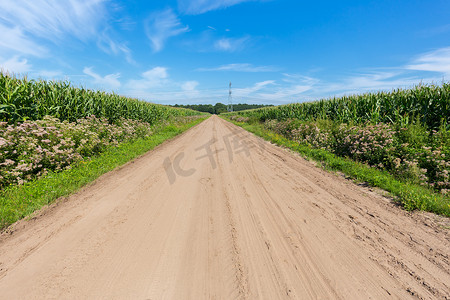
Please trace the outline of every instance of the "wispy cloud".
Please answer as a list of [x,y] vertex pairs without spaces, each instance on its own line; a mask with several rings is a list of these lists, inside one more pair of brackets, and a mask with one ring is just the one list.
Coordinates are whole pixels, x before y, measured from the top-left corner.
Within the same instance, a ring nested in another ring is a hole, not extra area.
[[0,49],[2,48],[13,52],[41,57],[47,52],[47,49],[41,46],[34,42],[28,37],[26,35],[21,28],[17,27],[10,27],[6,26],[0,22],[0,30],[1,34],[0,43]]
[[[411,59],[409,63],[393,67],[379,68],[369,68],[362,70],[350,70],[345,73],[329,78],[320,75],[328,71],[324,69],[309,71],[304,74],[292,73],[269,74],[276,77],[269,80],[259,81],[246,86],[233,88],[233,102],[280,104],[294,102],[310,101],[329,97],[384,90],[388,91],[397,88],[406,88],[414,86],[421,82],[426,83],[437,83],[443,78],[439,78],[448,71],[446,67],[449,48],[443,48],[435,51],[421,54]],[[141,97],[163,103],[204,103],[219,102],[226,103],[227,94],[225,89],[198,89],[200,84],[196,81],[190,82],[175,82],[169,79],[166,68],[164,68],[154,74],[165,74],[165,76],[154,76],[158,78],[164,78],[160,85],[153,84],[153,87],[145,89],[145,86],[150,86],[150,82],[144,82],[141,90],[136,90]],[[237,63],[208,68],[201,68],[196,71],[226,71],[259,72],[269,71],[272,67],[264,66],[257,66],[247,63]]]
[[112,33],[104,28],[109,28],[108,23],[111,19],[110,11],[113,3],[109,0],[70,0],[64,1],[42,0],[1,0],[0,5],[0,31],[2,35],[0,42],[0,48],[7,48],[18,53],[33,55],[42,57],[49,52],[48,47],[41,46],[47,41],[59,45],[69,38],[74,38],[83,42],[96,41],[99,48],[109,54],[122,55],[131,63],[131,51],[122,43],[112,40]]
[[450,75],[450,47],[446,47],[448,48],[443,48],[430,52],[423,54],[418,57],[410,64],[406,66],[406,69],[413,70],[425,71],[438,72],[442,73],[446,75]]
[[187,81],[181,83],[181,90],[180,96],[183,97],[190,99],[198,97],[200,94],[200,92],[196,89],[199,84],[199,82],[195,81]]
[[[367,69],[361,72],[356,71],[327,80],[320,77],[320,74],[315,74],[315,77],[308,76],[301,74],[282,73],[282,78],[275,80],[270,80],[257,83],[247,88],[235,89],[233,93],[238,99],[242,99],[247,102],[256,102],[280,104],[284,103],[293,102],[309,101],[324,98],[369,92],[373,92],[382,90],[387,91],[398,88],[408,88],[421,83],[439,83],[443,76],[450,76],[450,47],[446,47],[418,55],[407,64],[393,67]],[[232,67],[225,67],[225,69]],[[326,71],[326,69],[320,71]]]
[[219,34],[217,30],[208,29],[196,34],[191,34],[189,39],[184,39],[182,42],[184,47],[193,51],[202,52],[230,52],[230,53],[242,51],[252,46],[255,40],[255,39],[248,35],[235,37],[224,36]]
[[339,97],[345,95],[357,94],[369,92],[388,91],[399,88],[409,88],[420,83],[437,83],[440,79],[437,77],[420,77],[419,74],[404,69],[398,68],[400,69],[380,71],[378,69],[368,70],[363,73],[355,73],[348,75],[339,77],[339,79],[324,81],[318,81],[311,84],[311,88],[300,95],[302,99],[318,99],[332,97]]
[[429,84],[438,84],[444,79],[450,75],[450,47],[446,47],[418,55],[417,57],[412,59],[407,64],[393,67],[367,69],[363,72],[357,72],[344,76],[340,76],[339,79],[324,81],[311,81],[312,85],[311,89],[307,91],[306,95],[315,99],[328,97],[379,91],[388,91],[399,88],[410,88],[420,83]]
[[86,67],[83,69],[83,73],[93,78],[93,83],[101,88],[108,90],[108,89],[117,90],[121,85],[120,81],[117,79],[120,77],[120,73],[116,73],[107,75],[103,77],[92,70],[92,67]]
[[155,67],[146,71],[141,74],[140,79],[132,79],[127,82],[126,87],[127,90],[134,94],[138,92],[147,91],[151,89],[162,88],[168,81],[169,74],[168,76],[167,68],[163,67]]
[[239,97],[245,97],[251,94],[261,90],[270,85],[274,85],[275,84],[275,80],[265,80],[267,81],[258,82],[254,84],[254,85],[250,87],[234,89],[234,94]]
[[246,37],[236,38],[222,38],[218,40],[214,43],[214,47],[216,50],[228,52],[233,52],[241,50],[245,47],[245,45],[249,40],[250,39],[247,35]]
[[253,66],[252,64],[246,63],[233,63],[235,64],[220,65],[222,66],[211,68],[200,68],[196,70],[199,71],[227,71],[246,72],[274,72],[278,71],[278,69],[274,67],[270,66]]
[[194,15],[201,14],[209,11],[226,8],[240,3],[254,1],[256,0],[178,0],[178,4],[179,10],[185,14],[189,14]]
[[301,82],[301,83],[311,85],[318,83],[320,80],[312,77],[299,74],[296,74],[282,73],[283,76],[282,81],[286,82],[287,83],[297,84]]
[[256,83],[251,87],[235,89],[234,93],[238,99],[243,99],[245,102],[254,100],[265,103],[284,103],[288,101],[293,102],[301,96],[305,99],[304,93],[313,89],[315,85],[311,79],[307,84],[303,78],[301,80],[287,84],[278,82],[275,80],[268,80]]
[[131,64],[135,64],[135,62],[133,58],[132,57],[131,51],[126,44],[127,43],[122,42],[120,43],[111,38],[111,34],[106,32],[107,31],[103,31],[99,36],[97,42],[98,47],[103,51],[106,53],[110,54],[119,55],[123,55],[127,61],[127,62]]
[[0,70],[5,71],[10,73],[21,74],[29,72],[32,68],[31,66],[25,58],[21,58],[18,56],[13,56],[13,57],[9,59],[4,61],[0,58]]
[[312,77],[299,74],[294,74],[282,73],[283,77],[281,78],[281,82],[277,83],[276,87],[269,92],[260,92],[255,96],[260,99],[271,100],[275,103],[284,102],[295,102],[295,100],[299,101],[300,98],[305,99],[312,99],[304,92],[312,92],[316,87],[320,85],[320,80]]
[[43,70],[39,70],[41,71],[36,72],[37,76],[43,78],[49,79],[60,78],[63,76],[63,72],[61,71]]
[[313,87],[312,85],[295,85],[293,86],[281,87],[270,93],[259,93],[256,98],[275,101],[277,102],[281,100],[282,101],[297,102],[304,92],[310,91]]
[[147,20],[145,24],[146,33],[151,42],[152,47],[155,52],[157,52],[163,49],[165,43],[169,38],[189,31],[189,27],[183,25],[175,14],[171,8],[165,10],[153,13]]
[[366,89],[377,88],[384,86],[388,83],[390,84],[396,81],[397,76],[402,75],[402,72],[392,72],[384,71],[372,71],[374,72],[360,74],[351,76],[346,79],[348,86],[354,88],[362,88]]
[[406,65],[388,68],[379,68],[366,71],[366,72],[349,75],[341,78],[341,80],[318,85],[316,91],[322,94],[327,93],[331,93],[338,95],[357,93],[370,92],[382,90],[388,91],[397,88],[408,88],[420,83],[431,84],[436,84],[442,81],[443,78],[450,76],[450,47],[446,47],[425,53],[419,55]]
[[68,1],[36,0],[32,1],[24,0],[4,0],[0,2],[0,12],[1,10],[0,20],[3,24],[11,28],[15,26],[32,35],[51,40],[60,39],[67,33],[74,35],[81,40],[85,40],[96,35],[98,27],[107,16],[107,1],[103,0],[72,0]]
[[183,91],[191,91],[195,90],[199,83],[196,81],[187,81],[183,83],[182,83],[181,87]]
[[[194,80],[184,81],[176,81],[171,79],[167,68],[165,67],[158,66],[143,72],[138,79],[129,80],[125,85],[123,91],[126,95],[158,103],[185,103],[191,99],[197,99],[201,96],[201,92],[196,88],[199,86],[199,82]],[[206,95],[210,99],[212,95]]]

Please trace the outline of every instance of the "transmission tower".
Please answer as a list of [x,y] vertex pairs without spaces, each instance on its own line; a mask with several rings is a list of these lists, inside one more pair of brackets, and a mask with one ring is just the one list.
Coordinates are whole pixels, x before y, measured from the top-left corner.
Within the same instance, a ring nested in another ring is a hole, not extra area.
[[229,86],[229,92],[228,103],[227,110],[228,112],[232,112],[233,110],[232,96],[232,92],[231,88],[232,84],[230,81]]

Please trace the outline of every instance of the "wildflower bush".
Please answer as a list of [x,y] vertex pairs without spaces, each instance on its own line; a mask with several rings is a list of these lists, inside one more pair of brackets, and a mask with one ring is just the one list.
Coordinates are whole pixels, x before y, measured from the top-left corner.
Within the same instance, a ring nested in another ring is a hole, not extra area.
[[380,123],[374,125],[368,124],[361,126],[348,126],[342,123],[334,134],[333,147],[335,153],[341,156],[349,156],[356,160],[369,163],[371,165],[377,165],[382,168],[384,163],[386,162],[395,151],[395,140],[394,142],[395,131],[387,124]]
[[245,117],[234,115],[230,117],[230,119],[238,122],[248,122],[249,120],[249,118],[247,117]]
[[28,121],[15,125],[0,122],[0,188],[10,185],[21,184],[45,175],[50,171],[58,171],[71,168],[71,165],[85,158],[94,156],[104,151],[109,147],[116,146],[120,143],[131,140],[146,137],[152,134],[152,128],[149,123],[140,121],[121,118],[114,124],[110,124],[106,118],[99,118],[92,116],[80,119],[75,122],[61,121],[54,117],[46,116],[42,120]]
[[289,119],[285,121],[269,120],[264,123],[265,127],[299,143],[330,151],[339,156],[346,157],[362,162],[374,167],[387,170],[398,178],[415,183],[433,188],[444,194],[449,193],[450,187],[449,175],[450,171],[450,132],[444,124],[437,130],[429,131],[419,123],[414,123],[405,127],[398,125],[380,123],[376,124],[368,123],[353,125],[321,120],[303,122],[296,119]]
[[310,145],[315,148],[319,148],[327,150],[330,150],[330,132],[327,130],[320,130],[316,124],[300,124],[298,128],[292,129],[291,134],[291,139],[299,143],[306,144]]

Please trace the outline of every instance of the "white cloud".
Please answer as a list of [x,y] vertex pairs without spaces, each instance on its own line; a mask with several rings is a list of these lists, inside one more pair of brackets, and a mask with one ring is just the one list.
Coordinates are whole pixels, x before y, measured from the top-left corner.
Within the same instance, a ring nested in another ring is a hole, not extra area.
[[0,43],[0,48],[11,50],[16,53],[26,54],[36,56],[43,56],[47,51],[45,48],[37,44],[29,39],[25,34],[21,28],[17,27],[10,27],[3,25],[0,21],[0,30],[1,34]]
[[235,64],[222,65],[218,67],[212,68],[200,68],[196,70],[199,71],[227,71],[246,72],[274,72],[278,70],[279,69],[269,66],[253,66],[252,64],[246,63],[233,63]]
[[161,88],[167,84],[169,75],[168,76],[167,68],[163,67],[156,67],[142,73],[140,79],[130,79],[126,85],[127,90],[128,90],[134,94],[139,91],[148,91],[146,90]]
[[[153,102],[171,104],[185,104],[189,103],[201,104],[221,102],[222,103],[227,103],[228,94],[226,89],[197,89],[199,84],[197,81],[174,82],[167,77],[164,84],[150,88],[144,88],[146,85],[136,86],[141,89],[130,90],[125,93],[142,99],[149,100]],[[257,82],[250,86],[242,88],[233,88],[233,103],[283,103],[296,100],[295,97],[304,99],[308,97],[302,93],[310,90],[311,86],[305,84],[289,85],[280,85],[274,80],[268,80]]]
[[276,81],[272,80],[265,80],[267,81],[258,82],[254,84],[254,85],[250,87],[234,89],[234,94],[239,97],[245,97],[262,89],[270,85],[274,85]]
[[58,38],[62,38],[65,33],[69,33],[84,41],[88,38],[96,35],[98,27],[107,16],[107,1],[103,0],[70,0],[64,1],[42,0],[2,0],[0,3],[0,10],[2,13],[0,17],[0,21],[10,27],[17,26],[26,32],[39,37],[51,40]]
[[244,37],[240,38],[222,38],[218,40],[214,43],[214,47],[216,50],[230,52],[234,52],[243,49],[246,43],[249,39],[249,37]]
[[[361,73],[356,73],[345,76],[341,76],[338,80],[310,82],[312,88],[308,91],[307,95],[316,99],[334,96],[338,97],[344,95],[366,93],[366,92],[389,91],[399,88],[410,88],[421,83],[426,84],[439,84],[444,79],[450,75],[450,47],[446,47],[437,50],[421,54],[405,65],[387,68],[373,68]],[[284,81],[292,83],[290,77],[285,77]]]
[[276,100],[280,101],[278,100],[290,101],[295,102],[293,97],[300,97],[300,95],[307,91],[311,90],[314,87],[311,85],[295,85],[293,86],[281,87],[270,93],[259,93],[258,92],[257,97],[261,99],[271,100],[269,99]]
[[98,37],[98,39],[97,44],[100,49],[106,53],[110,54],[119,55],[124,55],[127,62],[131,64],[135,64],[135,62],[132,57],[131,52],[131,50],[127,47],[125,43],[121,42],[121,43],[117,42],[111,38],[109,34],[105,31]]
[[281,74],[284,76],[281,80],[287,83],[296,84],[301,83],[311,85],[317,84],[319,81],[319,79],[308,76],[303,75],[299,74],[293,74],[285,73]]
[[150,39],[153,50],[157,52],[163,49],[164,45],[168,38],[184,33],[190,30],[188,26],[183,26],[178,18],[171,9],[166,9],[166,10],[154,13],[149,17],[145,24],[147,37]]
[[[258,82],[242,87],[233,87],[233,102],[280,104],[295,102],[310,101],[329,97],[384,90],[389,91],[395,88],[408,88],[421,83],[438,83],[446,70],[448,48],[444,48],[420,55],[415,59],[411,59],[411,63],[401,66],[386,68],[374,68],[339,76],[329,79],[321,78],[319,74],[328,70],[322,69],[306,72],[307,75],[291,73],[281,73],[276,80],[267,80]],[[219,102],[226,103],[228,95],[226,89],[199,89],[197,81],[175,82],[170,80],[165,68],[159,71],[153,70],[150,77],[164,78],[164,82],[147,89],[137,90],[136,94],[140,97],[161,103],[204,103]],[[209,68],[201,68],[196,71],[267,71],[272,67],[260,66],[255,66],[248,63],[238,63]],[[148,86],[149,82],[144,82],[143,87]],[[313,78],[310,73],[314,73]],[[423,71],[432,71],[433,73]]]
[[179,10],[186,14],[193,14],[191,15],[201,14],[213,10],[226,8],[237,4],[245,2],[253,1],[255,0],[178,0],[178,4]]
[[446,75],[450,75],[450,47],[446,47],[448,48],[443,48],[430,52],[423,54],[418,57],[410,64],[406,66],[406,69],[413,70],[425,71],[438,72],[442,73]]
[[198,85],[199,83],[196,81],[187,81],[183,83],[182,82],[181,89],[184,91],[194,91]]
[[47,78],[49,79],[58,78],[63,76],[63,72],[61,71],[43,70],[39,71],[38,70],[37,75],[40,77]]
[[200,92],[196,89],[199,84],[197,81],[185,81],[187,82],[183,82],[180,87],[181,87],[182,92],[179,94],[180,98],[184,98],[191,99],[198,97],[200,94]]
[[304,92],[309,91],[314,88],[314,83],[305,83],[303,79],[295,83],[285,84],[283,85],[274,80],[268,80],[256,83],[252,86],[244,88],[239,88],[234,90],[234,95],[239,99],[245,102],[249,100],[254,100],[260,103],[280,103],[288,101],[293,101],[292,97],[300,97]]
[[425,53],[419,55],[406,65],[389,68],[381,68],[369,70],[363,73],[343,77],[341,80],[322,84],[315,87],[315,94],[321,97],[332,95],[340,96],[348,94],[365,93],[363,92],[388,91],[398,88],[410,88],[420,83],[429,84],[439,84],[443,78],[450,76],[450,47],[446,47]]
[[99,48],[107,53],[122,54],[128,61],[132,62],[130,50],[124,45],[114,41],[111,37],[111,32],[106,33],[108,26],[107,22],[111,20],[110,11],[113,4],[110,0],[67,0],[63,1],[45,0],[1,0],[0,5],[0,31],[2,35],[0,42],[0,48],[6,48],[22,54],[28,54],[41,57],[48,53],[47,49],[42,46],[43,42],[48,41],[61,45],[70,35],[83,42],[96,40]]
[[212,30],[208,29],[196,34],[194,33],[189,36],[189,39],[183,39],[181,42],[185,49],[189,49],[193,51],[202,52],[236,52],[241,51],[247,48],[252,45],[255,39],[248,35],[237,37],[231,37],[223,36],[219,35],[217,30]]
[[[187,100],[192,99],[199,99],[199,97],[207,97],[201,95],[201,92],[197,88],[200,83],[194,80],[177,82],[171,79],[170,78],[167,68],[158,66],[160,67],[155,67],[141,74],[139,79],[135,79],[129,80],[125,86],[123,91],[126,95],[159,103],[186,103]],[[207,98],[212,96],[208,93]]]
[[401,72],[388,72],[375,72],[360,74],[359,75],[347,78],[348,85],[352,87],[359,88],[375,88],[384,85],[387,81],[392,82],[395,77],[401,74]]
[[410,88],[419,84],[420,83],[429,84],[433,83],[434,84],[438,83],[443,79],[438,76],[423,76],[427,74],[414,72],[404,69],[399,68],[394,71],[390,70],[386,71],[373,71],[360,74],[356,74],[344,77],[339,81],[323,83],[315,87],[314,94],[321,97],[338,96],[353,94],[357,94],[369,92],[388,91],[399,88]]
[[142,74],[145,79],[150,80],[156,80],[165,79],[168,77],[167,68],[163,67],[156,67],[147,71]]
[[121,85],[120,81],[117,79],[120,77],[120,73],[110,74],[103,77],[93,71],[91,67],[86,67],[83,69],[83,73],[93,78],[94,79],[93,83],[104,89],[110,89],[114,90],[118,89]]
[[442,81],[442,76],[450,76],[450,47],[447,47],[423,54],[414,59],[407,65],[388,68],[375,68],[369,69],[364,72],[342,76],[327,81],[312,77],[298,74],[290,74],[284,73],[280,81],[274,82],[274,86],[268,86],[255,91],[254,86],[243,90],[248,92],[245,99],[263,102],[280,103],[307,101],[324,98],[369,92],[384,91],[390,91],[397,88],[410,88],[420,83],[429,84],[437,84]]
[[0,57],[0,70],[8,72],[8,73],[21,74],[28,72],[32,69],[31,65],[28,63],[27,59],[20,59],[19,56],[15,56],[5,61],[2,61]]
[[219,40],[215,43],[216,50],[217,49],[227,51],[231,49],[232,48],[231,45],[230,39],[223,38]]

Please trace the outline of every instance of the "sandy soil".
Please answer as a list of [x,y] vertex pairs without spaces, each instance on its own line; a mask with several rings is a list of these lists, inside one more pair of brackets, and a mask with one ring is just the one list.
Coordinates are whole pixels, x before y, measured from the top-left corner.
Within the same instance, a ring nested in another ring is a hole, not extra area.
[[214,116],[194,128],[119,169],[103,176],[93,184],[76,194],[40,211],[33,218],[16,223],[0,235],[0,299],[7,299],[88,299],[376,299],[398,298],[450,299],[450,237],[447,220],[430,214],[405,212],[379,193],[317,168],[313,164],[286,150],[274,146],[233,125]]

